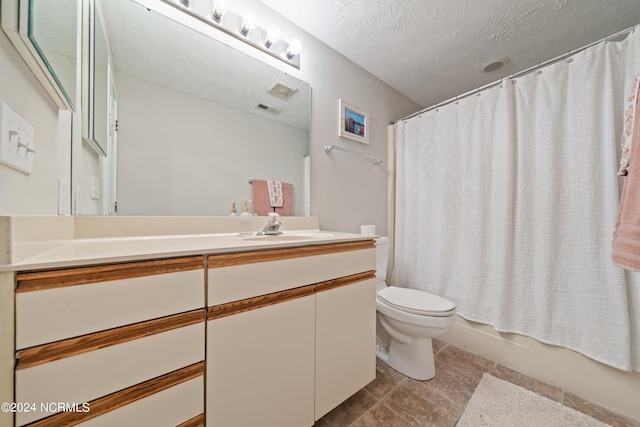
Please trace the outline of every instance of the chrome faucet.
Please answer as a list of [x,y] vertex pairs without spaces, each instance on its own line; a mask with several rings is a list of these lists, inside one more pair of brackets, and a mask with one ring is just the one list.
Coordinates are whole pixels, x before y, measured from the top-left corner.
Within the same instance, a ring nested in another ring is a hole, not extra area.
[[279,229],[282,223],[278,220],[279,214],[272,212],[268,212],[269,222],[265,226],[262,231],[258,232],[257,235],[279,235],[283,234]]

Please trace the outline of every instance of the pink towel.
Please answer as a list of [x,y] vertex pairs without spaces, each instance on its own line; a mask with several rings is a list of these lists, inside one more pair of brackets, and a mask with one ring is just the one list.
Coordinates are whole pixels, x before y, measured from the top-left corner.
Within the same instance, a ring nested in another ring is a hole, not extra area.
[[[633,128],[631,133],[629,159],[628,165],[618,212],[618,219],[612,240],[612,259],[615,264],[623,268],[640,272],[640,155],[640,118],[633,121]],[[640,96],[636,98],[635,112],[638,112]]]
[[268,184],[266,180],[262,180],[252,179],[252,191],[253,209],[254,213],[261,216],[265,216],[269,212],[275,212],[282,216],[293,216],[293,185],[289,183],[281,182],[282,192],[282,207],[272,207],[270,201],[268,188]]

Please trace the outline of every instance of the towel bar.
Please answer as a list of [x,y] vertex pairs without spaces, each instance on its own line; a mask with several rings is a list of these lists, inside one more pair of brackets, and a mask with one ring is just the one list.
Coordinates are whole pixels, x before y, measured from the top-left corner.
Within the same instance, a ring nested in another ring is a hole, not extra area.
[[324,148],[325,152],[329,153],[331,151],[335,149],[336,150],[345,152],[351,154],[367,158],[373,160],[374,164],[376,165],[380,165],[384,160],[347,149],[339,147],[335,145],[330,145],[332,146],[325,146]]

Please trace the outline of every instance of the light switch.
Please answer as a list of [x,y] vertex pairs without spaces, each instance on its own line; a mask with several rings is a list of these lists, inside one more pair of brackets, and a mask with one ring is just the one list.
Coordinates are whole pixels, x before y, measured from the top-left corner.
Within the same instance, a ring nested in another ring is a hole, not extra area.
[[0,163],[13,168],[25,174],[32,174],[34,158],[36,152],[34,146],[33,127],[11,109],[4,102],[0,101]]

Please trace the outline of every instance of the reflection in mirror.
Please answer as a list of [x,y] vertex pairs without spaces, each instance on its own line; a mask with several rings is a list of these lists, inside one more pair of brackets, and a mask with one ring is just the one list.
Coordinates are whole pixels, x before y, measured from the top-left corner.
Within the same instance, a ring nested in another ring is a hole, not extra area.
[[0,4],[1,10],[0,16],[3,29],[34,74],[59,108],[75,110],[78,58],[78,24],[79,4],[78,0],[31,0],[27,1],[13,0],[1,0]]
[[102,153],[106,154],[108,127],[108,51],[105,32],[102,22],[102,17],[100,8],[96,6],[95,13],[95,33],[93,63],[93,73],[94,79],[91,115],[92,127],[92,139]]
[[103,22],[103,15],[99,4],[96,0],[89,2],[89,29],[87,49],[89,66],[88,70],[89,78],[83,84],[83,100],[88,106],[84,112],[85,119],[83,123],[83,139],[94,152],[101,156],[107,156],[108,110],[108,65],[109,59],[105,28]]
[[228,215],[232,203],[242,206],[241,201],[252,198],[250,179],[278,180],[293,184],[294,215],[305,215],[305,186],[308,173],[310,88],[306,83],[130,0],[102,1],[109,43],[112,51],[118,100],[118,215]]
[[29,27],[29,37],[72,109],[75,108],[76,92],[77,58],[77,50],[78,8],[76,0],[61,0],[53,2],[49,0],[30,0]]

